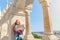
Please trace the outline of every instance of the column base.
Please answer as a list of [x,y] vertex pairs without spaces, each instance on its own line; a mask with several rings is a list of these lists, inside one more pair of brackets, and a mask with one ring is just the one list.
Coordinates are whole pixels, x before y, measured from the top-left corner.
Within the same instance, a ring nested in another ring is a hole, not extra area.
[[58,38],[53,34],[51,35],[44,35],[42,38],[42,40],[59,40],[59,38]]
[[32,34],[28,34],[27,36],[26,34],[23,40],[34,40],[34,38]]

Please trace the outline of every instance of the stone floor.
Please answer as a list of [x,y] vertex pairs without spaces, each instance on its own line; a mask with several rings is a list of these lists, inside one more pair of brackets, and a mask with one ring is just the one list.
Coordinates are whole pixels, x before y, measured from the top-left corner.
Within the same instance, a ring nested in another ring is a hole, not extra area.
[[40,39],[35,39],[38,40],[42,40]]

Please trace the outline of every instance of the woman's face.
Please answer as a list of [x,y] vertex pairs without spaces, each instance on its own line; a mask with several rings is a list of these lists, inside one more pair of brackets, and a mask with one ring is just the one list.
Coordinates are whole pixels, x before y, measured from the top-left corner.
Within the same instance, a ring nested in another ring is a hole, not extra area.
[[17,19],[16,24],[18,24],[19,26],[20,23],[19,19],[18,21]]

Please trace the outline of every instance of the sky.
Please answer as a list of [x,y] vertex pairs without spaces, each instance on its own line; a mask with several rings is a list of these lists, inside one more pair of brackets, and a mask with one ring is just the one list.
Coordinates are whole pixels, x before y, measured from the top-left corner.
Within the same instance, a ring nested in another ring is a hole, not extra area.
[[[39,0],[35,0],[33,4],[33,7],[31,15],[31,29],[35,29],[33,31],[44,31],[43,18],[43,12],[41,4],[37,1]],[[39,30],[37,30],[37,29],[38,29]]]
[[[34,0],[33,7],[30,17],[30,21],[31,31],[33,32],[37,32],[44,31],[44,25],[43,14],[43,10],[42,5],[37,1],[39,0]],[[60,30],[60,5],[57,5],[60,3],[59,0],[57,1],[58,0],[53,1],[55,0],[50,1],[52,2],[50,7],[51,13],[51,17],[53,30]],[[6,5],[6,0],[0,0],[0,8],[1,6],[0,10],[1,10],[5,9]],[[8,1],[11,2],[11,0]]]

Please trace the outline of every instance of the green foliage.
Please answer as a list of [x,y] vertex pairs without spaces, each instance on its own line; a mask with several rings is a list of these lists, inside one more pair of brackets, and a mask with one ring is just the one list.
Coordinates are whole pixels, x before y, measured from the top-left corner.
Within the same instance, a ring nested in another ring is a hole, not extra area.
[[35,37],[33,38],[38,38],[39,39],[43,37],[37,34],[33,33],[31,34]]

